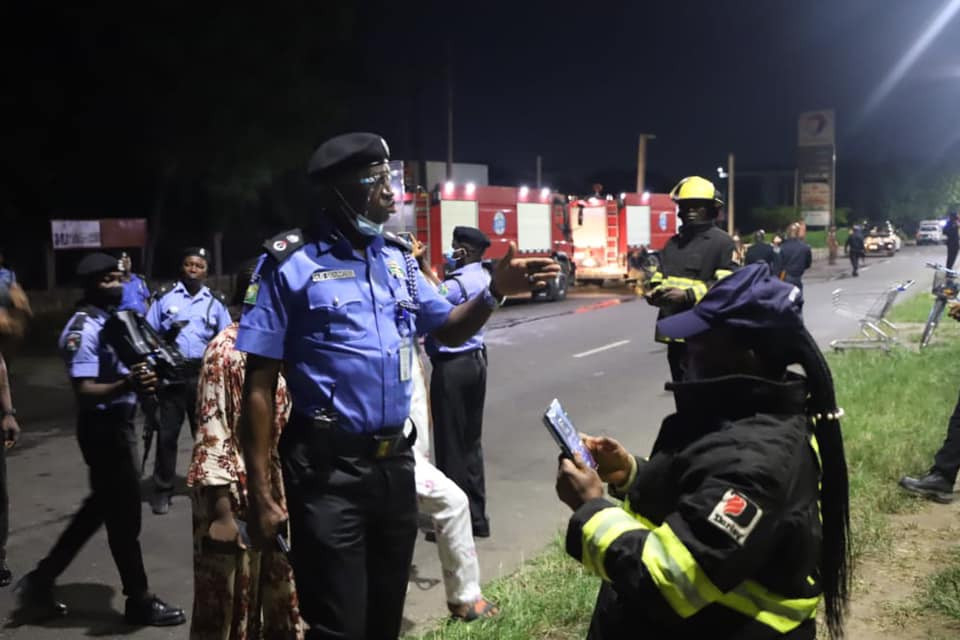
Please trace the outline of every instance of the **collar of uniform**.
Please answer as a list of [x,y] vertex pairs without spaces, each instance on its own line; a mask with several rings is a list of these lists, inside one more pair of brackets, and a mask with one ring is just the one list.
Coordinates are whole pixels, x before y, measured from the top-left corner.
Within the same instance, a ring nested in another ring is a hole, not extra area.
[[[319,254],[331,253],[339,259],[360,259],[357,253],[345,235],[328,223],[317,227],[317,244]],[[371,238],[364,251],[381,252],[385,246],[385,240],[381,235]]]
[[449,273],[449,276],[455,276],[460,275],[466,272],[472,271],[476,271],[478,268],[482,270],[483,266],[482,263],[478,261],[479,262],[470,263],[463,266]]
[[787,379],[779,382],[760,377],[747,375],[734,375],[695,381],[667,383],[666,390],[673,391],[678,415],[700,415],[714,419],[736,420],[759,413],[787,414],[804,412],[807,393],[805,377],[789,373]]
[[91,303],[83,303],[77,308],[77,312],[83,312],[92,317],[105,318],[109,316],[109,312]]
[[191,296],[191,295],[181,280],[178,280],[176,284],[171,291],[180,293],[191,299],[195,297],[204,297],[209,294],[209,289],[206,285],[202,285],[200,289],[195,296]]

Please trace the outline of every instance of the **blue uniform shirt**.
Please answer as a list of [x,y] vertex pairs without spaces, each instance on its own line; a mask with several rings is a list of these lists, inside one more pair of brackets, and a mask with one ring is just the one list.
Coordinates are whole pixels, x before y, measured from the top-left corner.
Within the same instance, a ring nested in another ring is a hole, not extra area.
[[[451,273],[440,285],[439,292],[450,302],[455,305],[461,304],[480,294],[489,287],[491,279],[489,272],[485,269],[479,261],[467,265]],[[463,353],[479,349],[484,346],[484,330],[482,329],[461,345],[454,347],[446,347],[429,336],[426,341],[426,350],[429,356],[433,356],[439,353]]]
[[8,287],[16,282],[15,273],[11,270],[5,267],[0,267],[0,285],[4,285]]
[[[355,251],[345,239],[326,234],[326,239],[300,247],[279,264],[271,255],[262,258],[248,290],[237,338],[238,350],[285,362],[284,372],[292,398],[294,412],[307,416],[332,407],[340,415],[340,428],[354,433],[374,433],[386,427],[400,427],[408,416],[412,389],[413,341],[418,333],[428,333],[444,325],[453,306],[437,293],[402,250],[377,237],[361,252]],[[407,279],[415,279],[418,300],[412,301]]]
[[201,359],[209,341],[231,323],[227,308],[214,296],[207,286],[203,286],[196,295],[191,296],[182,282],[178,281],[174,287],[152,304],[146,316],[148,324],[162,334],[166,334],[177,322],[187,322],[176,336],[176,345],[186,359]]
[[118,308],[120,310],[133,310],[144,316],[147,312],[150,293],[145,281],[136,274],[130,274],[130,281],[123,283],[123,297],[121,303]]
[[[101,332],[109,314],[104,310],[91,306],[86,306],[72,316],[60,336],[58,343],[59,349],[71,378],[92,378],[98,383],[111,383],[122,379],[130,372],[118,359],[114,350],[101,340]],[[105,409],[109,406],[135,404],[136,398],[134,392],[128,392],[96,405],[97,409]]]

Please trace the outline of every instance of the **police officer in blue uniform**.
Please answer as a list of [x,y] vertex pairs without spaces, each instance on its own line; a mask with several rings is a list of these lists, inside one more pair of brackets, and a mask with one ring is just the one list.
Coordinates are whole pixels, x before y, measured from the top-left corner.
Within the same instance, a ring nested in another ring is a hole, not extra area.
[[[430,391],[436,466],[465,492],[469,500],[474,537],[490,537],[490,527],[486,508],[483,456],[481,438],[486,385],[487,354],[482,328],[460,346],[446,346],[431,337],[427,338],[426,349],[432,364]],[[482,264],[483,253],[491,245],[487,236],[477,228],[458,226],[453,231],[453,251],[454,269],[440,285],[439,291],[451,304],[460,305],[488,289],[490,284],[490,273]]]
[[83,457],[89,468],[91,493],[47,556],[17,586],[21,607],[53,615],[67,615],[67,607],[53,596],[53,583],[101,526],[106,525],[109,547],[120,574],[126,599],[125,619],[129,624],[163,626],[183,624],[186,617],[181,609],[169,606],[149,592],[139,541],[141,525],[141,502],[133,420],[137,391],[152,392],[156,384],[155,374],[145,367],[131,372],[119,361],[114,350],[101,339],[101,332],[109,315],[119,304],[122,297],[121,269],[116,258],[102,253],[94,253],[80,260],[77,272],[84,282],[84,298],[78,311],[71,317],[59,339],[59,348],[68,370],[77,404],[77,436]]
[[267,252],[252,279],[238,333],[237,349],[249,353],[240,432],[247,470],[251,536],[257,545],[273,544],[278,525],[288,517],[271,498],[269,476],[273,391],[282,364],[294,407],[279,444],[292,537],[291,562],[294,569],[301,613],[310,628],[307,638],[385,639],[398,637],[417,527],[413,456],[410,447],[415,434],[405,435],[402,426],[409,412],[416,335],[431,333],[443,344],[460,344],[477,333],[504,295],[528,290],[555,276],[559,268],[549,260],[514,260],[514,246],[495,271],[490,287],[465,304],[454,307],[425,280],[404,242],[382,229],[395,207],[385,140],[371,133],[339,135],[318,147],[307,168],[324,209],[308,242],[298,229],[282,233],[264,243]]
[[161,290],[146,316],[147,322],[161,334],[173,339],[186,360],[184,384],[168,386],[160,392],[159,425],[153,478],[154,492],[151,497],[151,507],[155,514],[165,514],[169,510],[175,477],[178,440],[185,414],[189,421],[192,435],[196,430],[195,412],[197,395],[197,381],[204,351],[209,341],[230,324],[230,316],[221,296],[211,291],[205,284],[208,267],[208,251],[201,247],[190,247],[183,252],[180,279],[172,287]]
[[132,261],[128,253],[124,251],[121,255],[120,260],[124,275],[123,285],[124,291],[119,310],[132,310],[142,315],[147,314],[151,293],[143,277],[132,272]]
[[8,288],[16,283],[16,277],[15,272],[6,266],[3,252],[0,250],[0,287]]

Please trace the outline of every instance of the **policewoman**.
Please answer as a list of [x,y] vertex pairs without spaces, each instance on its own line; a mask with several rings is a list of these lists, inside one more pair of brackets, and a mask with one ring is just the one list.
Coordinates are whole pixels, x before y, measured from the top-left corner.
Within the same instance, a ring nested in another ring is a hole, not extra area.
[[395,210],[387,145],[379,135],[352,132],[327,141],[314,152],[307,168],[323,211],[308,242],[299,230],[287,231],[265,242],[266,253],[250,284],[238,334],[237,349],[249,353],[240,434],[246,462],[252,538],[257,545],[274,544],[278,525],[288,517],[271,497],[269,482],[270,431],[274,387],[282,364],[294,407],[279,446],[287,498],[292,544],[291,557],[303,619],[309,624],[308,638],[388,639],[398,637],[417,527],[417,510],[412,442],[415,435],[405,436],[402,427],[409,413],[416,335],[430,333],[443,344],[460,344],[477,332],[504,295],[527,290],[554,276],[558,268],[551,260],[514,260],[515,247],[500,264],[489,287],[465,304],[454,307],[425,280],[404,242],[383,231],[383,225]]
[[[490,524],[486,509],[483,453],[481,439],[486,386],[487,353],[482,329],[459,346],[449,347],[428,336],[425,349],[431,359],[432,370],[430,387],[436,466],[460,487],[469,498],[473,536],[490,537]],[[460,305],[489,288],[490,274],[480,261],[491,242],[481,230],[471,227],[459,226],[454,229],[452,242],[454,269],[440,285],[439,290],[452,304]]]
[[159,428],[153,477],[154,491],[151,497],[151,506],[155,514],[165,514],[169,510],[175,477],[178,440],[184,417],[188,417],[192,436],[196,431],[196,417],[197,381],[204,352],[209,341],[230,324],[230,315],[220,295],[214,294],[205,284],[208,271],[208,251],[201,247],[190,247],[183,252],[179,279],[173,286],[161,289],[146,316],[147,322],[162,335],[173,340],[186,360],[184,383],[165,387],[159,393]]
[[132,272],[132,260],[125,250],[121,253],[120,262],[124,274],[123,283],[123,298],[119,307],[120,310],[132,310],[142,315],[147,314],[151,293],[145,280],[142,276]]
[[21,606],[48,615],[68,615],[67,607],[53,596],[53,583],[101,526],[105,525],[110,550],[120,575],[126,600],[125,619],[128,624],[163,626],[183,624],[186,617],[181,609],[169,606],[149,592],[139,541],[141,526],[141,499],[133,420],[137,391],[153,392],[156,382],[155,374],[146,368],[130,372],[118,359],[114,350],[100,338],[106,320],[122,300],[122,270],[116,258],[103,253],[93,253],[80,260],[77,271],[84,284],[84,298],[79,309],[69,320],[59,339],[59,348],[69,374],[77,406],[77,437],[84,460],[89,468],[91,492],[47,556],[17,586]]

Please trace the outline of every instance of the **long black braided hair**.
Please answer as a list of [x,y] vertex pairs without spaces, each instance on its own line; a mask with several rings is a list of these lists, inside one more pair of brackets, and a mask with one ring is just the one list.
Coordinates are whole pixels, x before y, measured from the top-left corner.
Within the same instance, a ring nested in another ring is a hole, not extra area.
[[802,328],[789,330],[754,330],[742,336],[743,343],[751,348],[770,373],[779,372],[781,376],[789,365],[799,364],[804,370],[808,392],[807,409],[819,446],[822,468],[821,504],[823,541],[819,570],[825,603],[825,616],[831,638],[842,638],[844,617],[848,606],[852,565],[850,550],[849,491],[848,475],[833,379],[830,369],[814,339],[806,329]]

